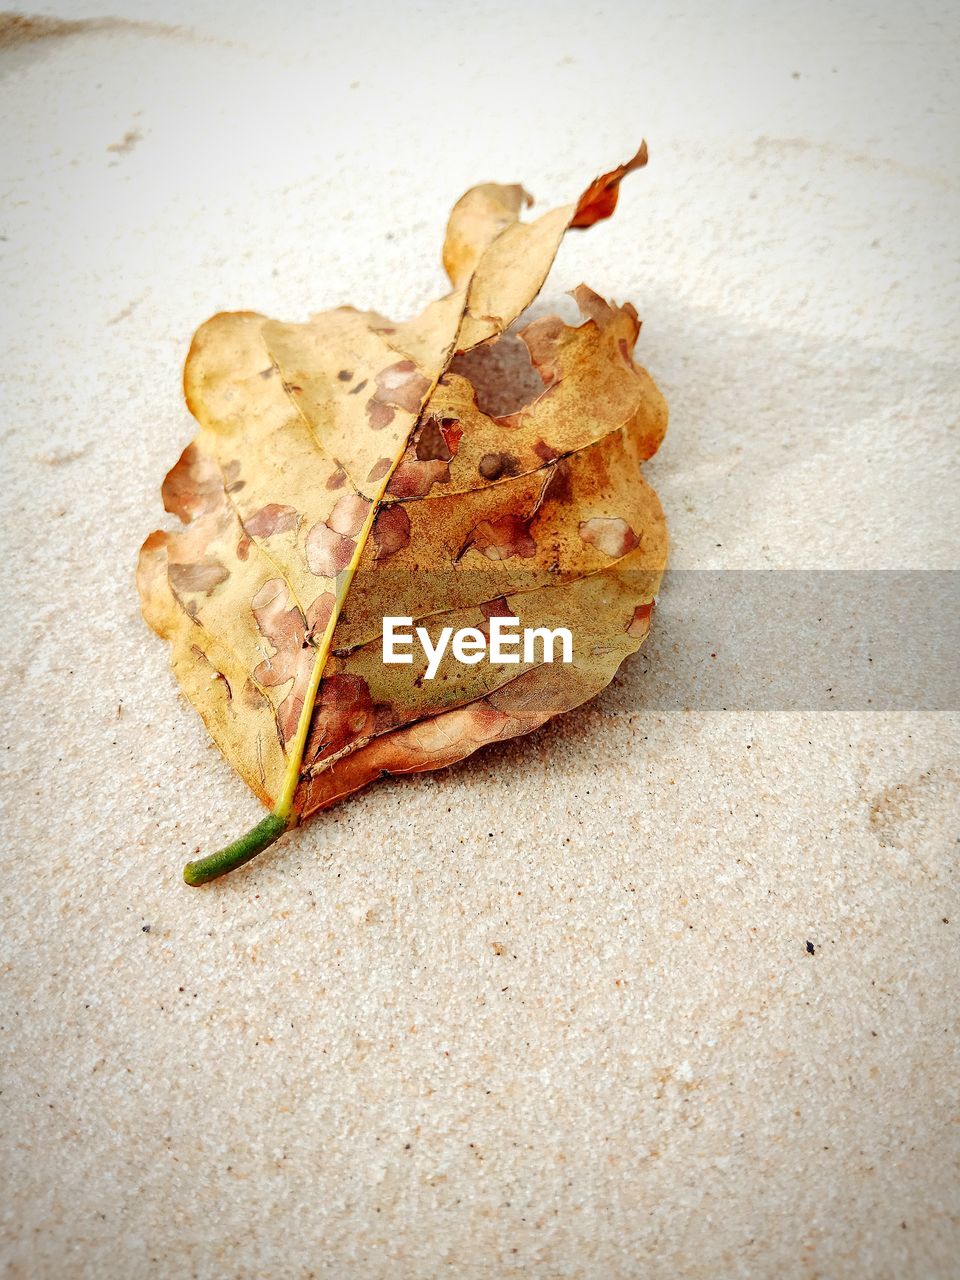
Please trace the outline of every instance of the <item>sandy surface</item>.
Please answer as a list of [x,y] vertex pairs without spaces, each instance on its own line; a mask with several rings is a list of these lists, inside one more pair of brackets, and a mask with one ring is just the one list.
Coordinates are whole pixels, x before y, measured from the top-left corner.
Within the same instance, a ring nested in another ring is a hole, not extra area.
[[[158,483],[192,433],[178,386],[191,330],[217,308],[254,308],[290,319],[346,301],[403,316],[443,290],[438,251],[448,206],[475,180],[523,181],[546,209],[649,138],[652,165],[628,184],[615,220],[565,244],[545,297],[579,283],[637,304],[645,321],[639,351],[671,402],[672,430],[648,473],[667,508],[677,569],[951,569],[958,561],[956,24],[944,6],[715,5],[542,5],[424,10],[235,5],[126,1],[109,9],[119,21],[45,29],[1,52],[2,178],[5,819],[2,849],[2,1258],[11,1277],[712,1277],[948,1277],[960,1252],[958,1012],[958,704],[828,710],[802,667],[788,674],[798,705],[670,705],[662,690],[709,654],[688,652],[667,590],[649,644],[601,699],[541,732],[440,775],[381,785],[289,838],[245,871],[202,892],[180,882],[182,860],[244,831],[258,811],[177,694],[164,647],[141,623],[132,579],[137,547],[160,518]],[[43,10],[74,21],[102,11],[58,3]]]

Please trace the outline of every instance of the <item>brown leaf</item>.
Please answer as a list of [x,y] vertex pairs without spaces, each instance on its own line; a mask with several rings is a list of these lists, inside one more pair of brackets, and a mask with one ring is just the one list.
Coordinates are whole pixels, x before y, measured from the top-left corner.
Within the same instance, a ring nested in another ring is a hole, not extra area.
[[[574,293],[584,321],[571,327],[552,315],[506,333],[539,291],[567,227],[585,227],[613,212],[621,178],[647,161],[643,146],[632,160],[594,181],[575,203],[523,223],[519,214],[532,200],[521,187],[486,184],[464,194],[451,213],[442,257],[454,290],[406,323],[342,307],[290,325],[249,312],[219,313],[199,329],[188,354],[183,387],[200,430],[162,486],[165,507],[183,524],[148,537],[137,576],[145,618],[171,645],[174,671],[223,753],[273,813],[246,837],[185,870],[189,883],[201,883],[246,860],[290,826],[386,772],[407,773],[449,765],[485,743],[524,733],[600,691],[646,634],[667,550],[662,508],[639,472],[664,437],[667,407],[647,374],[632,361],[639,324],[634,308],[607,303],[582,284]],[[517,652],[517,662],[459,661],[446,649],[432,672],[425,646],[462,631],[477,651],[506,616],[530,631],[566,627],[574,637],[569,661],[548,661],[545,649]],[[425,640],[408,665],[383,662],[384,617],[411,617]]]

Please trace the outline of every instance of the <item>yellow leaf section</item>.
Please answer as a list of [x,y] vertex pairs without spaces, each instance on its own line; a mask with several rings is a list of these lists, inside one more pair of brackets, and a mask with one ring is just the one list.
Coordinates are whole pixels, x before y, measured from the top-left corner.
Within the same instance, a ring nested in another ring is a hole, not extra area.
[[[644,142],[631,160],[595,180],[582,194],[576,203],[553,210],[530,223],[508,220],[504,229],[478,257],[469,285],[464,316],[457,342],[457,349],[464,352],[504,331],[521,313],[540,289],[552,265],[566,230],[572,226],[585,228],[614,212],[619,184],[623,177],[647,164],[647,148]],[[445,249],[444,258],[462,253],[459,242],[464,233],[460,219],[452,218],[447,234],[458,242],[456,249]]]
[[[633,363],[632,355],[640,326],[633,306],[614,307],[581,284],[574,293],[586,322],[573,328],[549,315],[518,331],[517,335],[540,385],[527,404],[508,415],[493,416],[479,406],[484,390],[478,381],[509,380],[512,369],[498,360],[499,350],[509,339],[496,340],[453,362],[432,395],[388,489],[386,502],[468,491],[517,474],[532,471],[599,438],[605,432],[627,425],[642,437],[645,458],[653,455],[664,437],[667,420],[666,405],[646,371]],[[454,444],[443,452],[449,463],[442,471],[423,466],[425,432],[438,423]]]
[[333,642],[336,649],[350,648],[380,633],[383,615],[424,617],[450,609],[470,607],[499,596],[578,578],[597,571],[634,550],[652,568],[661,570],[666,559],[666,533],[657,497],[640,475],[642,451],[630,432],[618,429],[561,461],[535,472],[466,493],[402,505],[410,524],[410,545],[379,563],[367,550],[355,586],[355,596]]
[[[356,313],[337,311],[302,326],[279,326],[251,313],[217,315],[198,331],[185,368],[185,394],[201,430],[165,483],[166,506],[185,521],[183,532],[153,534],[141,558],[140,583],[147,621],[174,644],[174,670],[225,754],[261,797],[281,810],[290,806],[316,688],[336,618],[391,468],[440,369],[452,339],[448,333],[426,369],[395,349]],[[312,383],[299,384],[288,353],[299,328],[302,341],[314,347]],[[310,412],[310,394],[336,383],[341,393],[330,395],[323,418]],[[338,451],[354,434],[372,442],[368,450]],[[369,482],[367,459],[374,450],[383,461],[378,478]],[[233,653],[232,681],[222,669],[225,650]],[[246,719],[248,734],[236,730],[238,714]],[[375,430],[368,419],[378,414],[381,427]],[[220,692],[230,687],[229,707]],[[366,382],[369,393],[354,394]]]
[[470,280],[484,252],[496,237],[518,220],[522,207],[533,203],[532,197],[520,186],[489,183],[470,188],[456,203],[448,221],[443,251],[443,265],[455,289]]
[[[427,492],[406,499],[387,493],[362,557],[350,609],[336,632],[334,648],[350,648],[379,634],[381,618],[388,614],[417,617],[478,604],[498,595],[592,573],[637,548],[653,568],[662,569],[667,554],[660,503],[640,475],[641,464],[655,451],[666,429],[667,406],[646,371],[633,363],[632,352],[639,328],[633,307],[613,308],[581,287],[577,296],[595,315],[575,329],[550,316],[521,334],[556,376],[552,392],[513,417],[509,427],[478,410],[470,382],[460,375],[446,374],[421,415],[421,422],[390,485],[415,486],[419,475],[431,483]],[[444,422],[457,452],[447,464],[449,479],[436,478],[435,462],[417,460],[417,448],[436,421]]]

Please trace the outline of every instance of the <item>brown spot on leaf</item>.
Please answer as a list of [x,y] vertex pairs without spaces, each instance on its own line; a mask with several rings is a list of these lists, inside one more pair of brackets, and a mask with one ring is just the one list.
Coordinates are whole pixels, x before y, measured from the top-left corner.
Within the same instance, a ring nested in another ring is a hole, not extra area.
[[224,478],[215,461],[200,450],[195,443],[191,443],[183,452],[177,463],[166,476],[161,491],[165,511],[178,516],[183,522],[188,522],[223,505]]
[[251,607],[259,632],[273,649],[255,669],[253,676],[263,687],[276,687],[293,680],[292,688],[277,709],[278,725],[283,742],[289,741],[296,732],[314,660],[313,650],[305,645],[305,623],[300,608],[291,603],[286,583],[281,578],[273,578],[264,583],[251,602]]
[[388,457],[384,457],[377,461],[368,473],[367,478],[367,482],[376,482],[383,478],[389,471],[393,461]]
[[395,410],[392,406],[379,403],[374,399],[370,399],[367,404],[367,414],[370,427],[374,430],[383,430],[392,422],[395,415]]
[[299,521],[298,512],[291,506],[272,503],[263,507],[244,521],[244,525],[248,534],[254,537],[268,537],[297,529]]
[[648,633],[654,606],[653,601],[636,607],[632,618],[626,629],[627,634],[633,637],[642,638]]
[[322,636],[331,618],[336,598],[332,592],[326,591],[319,596],[307,610],[306,618],[307,624],[307,639]]
[[349,494],[339,499],[332,512],[328,523],[331,529],[338,533],[356,537],[360,532],[366,520],[371,504],[369,500],[358,494]]
[[531,518],[510,514],[495,519],[483,521],[474,528],[463,550],[476,549],[489,559],[498,561],[513,557],[530,558],[536,554],[536,543],[530,532]]
[[215,588],[228,579],[229,571],[220,561],[212,557],[206,557],[189,564],[171,563],[168,568],[168,576],[172,588],[177,595],[194,593],[210,595]]
[[555,703],[556,687],[547,667],[535,666],[489,694],[487,700],[489,704],[500,712],[529,719],[534,724],[542,723],[545,718],[559,709]]
[[618,517],[594,517],[579,524],[579,534],[584,543],[594,547],[602,553],[612,557],[622,557],[638,545],[639,539],[627,522]]
[[429,380],[419,373],[414,362],[409,359],[404,359],[382,370],[377,376],[377,384],[382,394],[380,398],[412,412],[416,411],[419,406],[421,395],[429,388]]
[[333,578],[350,564],[356,546],[355,541],[332,530],[327,523],[321,521],[316,523],[307,535],[305,549],[308,567],[313,574],[323,577]]
[[279,660],[265,659],[253,673],[260,684],[268,687],[279,684],[290,678],[292,671],[291,655],[301,648],[305,630],[303,617],[298,608],[290,605],[288,587],[282,578],[276,577],[265,582],[253,597],[251,607],[259,631],[277,650]]
[[237,554],[241,560],[247,560],[252,538],[265,538],[281,533],[297,529],[299,525],[299,515],[293,507],[276,504],[268,504],[243,522],[244,532],[238,543]]
[[568,460],[562,460],[550,469],[543,495],[545,500],[549,498],[550,503],[566,503],[571,501],[573,496],[573,489],[571,477],[571,468]]
[[398,709],[393,703],[387,701],[374,703],[374,724],[372,733],[379,734],[396,725],[403,715],[402,708],[398,713]]
[[398,504],[388,504],[381,508],[375,520],[372,531],[376,549],[375,560],[380,561],[406,547],[410,541],[410,520],[404,508]]
[[478,466],[479,473],[482,478],[489,481],[495,480],[505,476],[508,477],[518,475],[520,468],[520,462],[516,457],[508,453],[491,452],[484,455]]
[[370,505],[369,501],[356,494],[347,494],[339,499],[328,521],[315,524],[307,535],[305,549],[308,566],[316,576],[333,577],[348,566],[356,549],[356,538],[364,524]]
[[546,462],[551,461],[560,456],[559,452],[543,440],[539,438],[532,447],[534,452],[542,461]]
[[245,486],[245,481],[240,478],[241,470],[241,464],[239,460],[232,460],[223,467],[223,484],[225,489],[228,494],[233,494],[241,491]]
[[328,478],[325,486],[327,490],[335,490],[343,487],[346,481],[346,475],[342,468],[337,467]]
[[341,369],[337,376],[340,381],[346,382],[350,381],[353,376],[352,372],[345,369]]
[[305,763],[309,765],[339,751],[357,738],[373,731],[375,720],[371,695],[366,681],[355,675],[335,674],[321,681],[313,716],[305,756]]
[[434,484],[441,484],[450,482],[449,463],[437,460],[429,462],[404,461],[395,470],[388,485],[387,492],[394,497],[403,498],[421,497],[429,493]]
[[[486,741],[491,739],[508,718],[508,714],[494,706],[494,696],[487,698],[483,698],[472,704],[467,709],[472,722],[471,733],[476,735],[479,741]],[[528,672],[510,684],[516,684],[522,679],[540,672]]]
[[245,708],[256,713],[264,709],[265,705],[269,707],[269,702],[254,680],[248,678],[245,682],[241,691],[241,702]]
[[493,617],[512,617],[515,615],[504,597],[499,597],[482,603],[479,607],[482,614],[488,620]]
[[423,399],[430,389],[431,381],[420,373],[412,360],[404,359],[380,371],[376,376],[376,389],[367,406],[371,427],[379,429],[389,424],[394,415],[392,411],[387,417],[383,411],[388,407],[401,409],[411,413],[418,413]]

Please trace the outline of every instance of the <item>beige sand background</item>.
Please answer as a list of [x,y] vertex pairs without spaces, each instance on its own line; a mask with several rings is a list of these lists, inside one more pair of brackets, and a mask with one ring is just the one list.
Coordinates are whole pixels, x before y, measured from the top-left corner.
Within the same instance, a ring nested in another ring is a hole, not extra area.
[[217,308],[253,308],[291,319],[344,301],[404,316],[444,289],[438,252],[449,205],[473,181],[522,180],[546,209],[649,138],[651,167],[630,180],[615,220],[565,244],[544,296],[554,302],[579,281],[638,306],[645,321],[639,352],[671,401],[672,430],[649,472],[669,513],[676,568],[949,568],[957,566],[957,21],[951,4],[359,6],[126,0],[41,6],[50,24],[1,31],[4,530],[2,948],[2,1258],[10,1277],[822,1277],[950,1277],[960,1252],[958,1017],[958,718],[948,711],[825,711],[812,687],[810,710],[664,708],[663,692],[689,662],[665,597],[651,642],[602,698],[525,741],[485,753],[449,773],[381,785],[283,842],[244,872],[201,892],[181,884],[181,862],[244,831],[258,811],[177,694],[163,646],[140,621],[132,577],[138,544],[160,519],[158,483],[192,433],[178,383],[191,330]]

